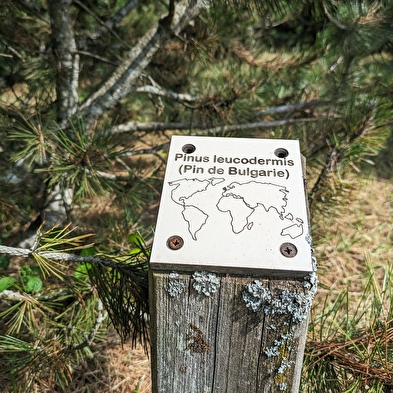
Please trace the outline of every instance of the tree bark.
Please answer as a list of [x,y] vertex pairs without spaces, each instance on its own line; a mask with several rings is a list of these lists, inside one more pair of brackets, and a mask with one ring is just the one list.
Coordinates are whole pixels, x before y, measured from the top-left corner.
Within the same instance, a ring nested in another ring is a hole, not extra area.
[[57,64],[57,78],[56,89],[58,105],[57,106],[57,119],[61,127],[65,126],[69,118],[76,112],[78,103],[78,93],[77,91],[79,79],[79,57],[74,36],[73,27],[70,10],[70,5],[73,0],[48,0],[48,10],[50,18],[52,33],[53,51]]

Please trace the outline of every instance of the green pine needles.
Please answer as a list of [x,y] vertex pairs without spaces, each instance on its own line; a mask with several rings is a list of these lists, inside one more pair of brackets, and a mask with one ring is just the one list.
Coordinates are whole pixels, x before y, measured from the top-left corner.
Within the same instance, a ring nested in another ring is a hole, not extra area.
[[[0,317],[6,329],[6,335],[0,336],[1,363],[11,373],[12,383],[17,391],[29,392],[37,383],[48,386],[66,388],[72,377],[73,372],[80,362],[93,355],[91,349],[93,343],[103,339],[109,318],[123,341],[130,339],[135,343],[144,343],[146,349],[149,342],[148,326],[149,322],[147,284],[147,262],[149,253],[141,237],[137,234],[130,236],[130,249],[128,254],[116,257],[99,253],[92,243],[86,242],[92,235],[78,235],[69,225],[64,228],[56,227],[46,231],[39,230],[33,250],[24,253],[28,264],[23,265],[18,275],[4,276],[0,280],[0,298],[1,302]],[[14,254],[19,250],[2,246],[1,253]]]

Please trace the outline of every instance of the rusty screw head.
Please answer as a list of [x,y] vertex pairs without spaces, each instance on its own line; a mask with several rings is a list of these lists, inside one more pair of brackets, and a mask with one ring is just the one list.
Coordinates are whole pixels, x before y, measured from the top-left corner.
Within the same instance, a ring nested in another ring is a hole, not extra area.
[[282,255],[286,257],[291,258],[297,255],[297,249],[295,245],[287,242],[288,243],[283,243],[280,247],[280,251]]
[[184,243],[184,240],[179,236],[175,235],[168,238],[167,242],[167,246],[172,250],[178,250],[183,247]]

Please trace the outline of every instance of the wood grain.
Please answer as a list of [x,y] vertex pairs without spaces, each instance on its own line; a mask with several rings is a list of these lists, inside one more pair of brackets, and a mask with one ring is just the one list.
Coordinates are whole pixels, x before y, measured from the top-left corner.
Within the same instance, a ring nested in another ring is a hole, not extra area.
[[[250,310],[243,301],[242,294],[246,285],[258,280],[268,287],[273,296],[279,296],[285,290],[295,293],[304,292],[304,280],[267,279],[262,277],[246,276],[234,276],[227,274],[217,274],[220,284],[218,290],[210,296],[198,293],[193,287],[193,278],[191,273],[180,273],[176,279],[186,285],[184,291],[175,297],[168,294],[168,285],[171,279],[168,272],[150,271],[152,330],[152,361],[153,393],[178,392],[176,393],[248,392],[298,392],[307,325],[307,319],[295,324],[290,313],[267,314]],[[280,367],[288,362],[289,366],[280,373]],[[269,349],[277,354],[269,357],[266,353]]]

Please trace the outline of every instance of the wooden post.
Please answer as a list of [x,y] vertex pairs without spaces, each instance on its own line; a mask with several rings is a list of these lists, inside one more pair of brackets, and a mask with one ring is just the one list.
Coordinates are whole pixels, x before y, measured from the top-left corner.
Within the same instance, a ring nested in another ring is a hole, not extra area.
[[310,308],[316,290],[317,280],[310,238],[302,159],[297,141],[194,137],[176,137],[172,138],[150,264],[150,293],[152,348],[152,373],[153,393],[274,392],[298,392]]

